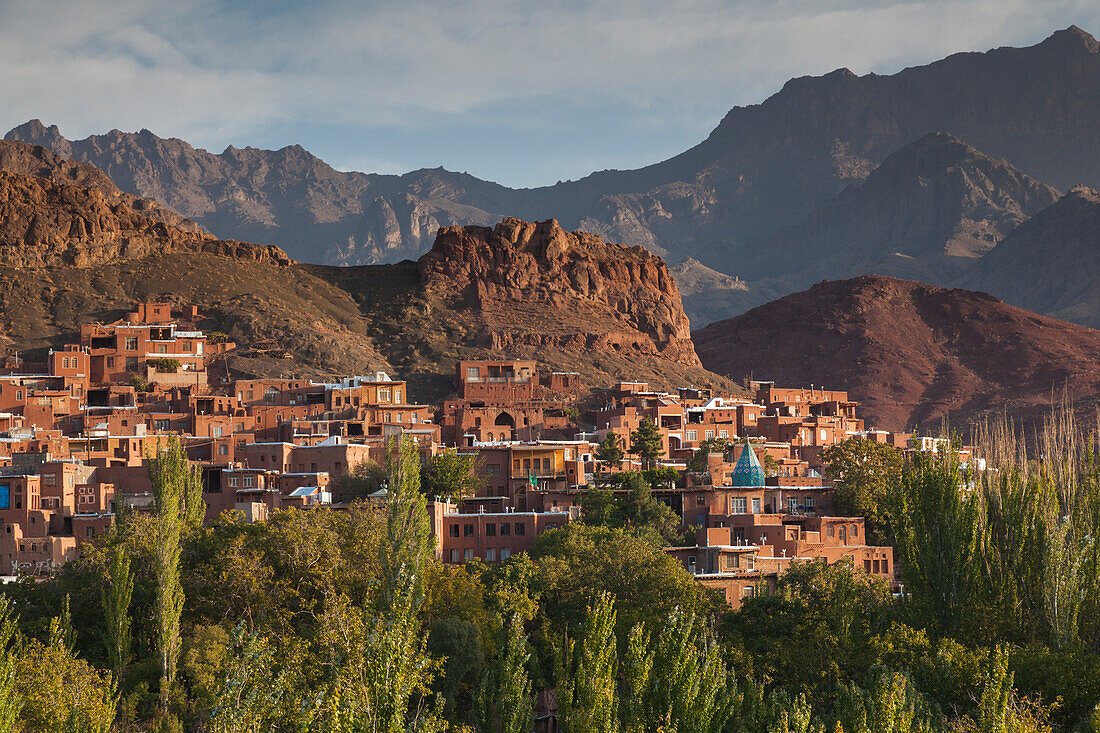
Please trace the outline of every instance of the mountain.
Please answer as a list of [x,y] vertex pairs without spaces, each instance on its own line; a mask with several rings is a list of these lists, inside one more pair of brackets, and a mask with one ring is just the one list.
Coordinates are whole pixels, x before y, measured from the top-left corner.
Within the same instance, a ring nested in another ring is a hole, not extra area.
[[727,320],[715,323],[693,333],[703,366],[737,380],[749,375],[787,385],[822,384],[847,391],[862,404],[861,414],[874,426],[895,430],[936,424],[946,416],[954,423],[969,421],[990,410],[1004,410],[1019,418],[1030,419],[1042,413],[1063,389],[1082,406],[1094,408],[1100,389],[1100,331],[1049,318],[1007,304],[985,293],[938,287],[876,275],[822,283]]
[[942,283],[955,277],[992,249],[1021,222],[1057,201],[1060,192],[1025,175],[1007,163],[990,158],[952,135],[933,132],[893,153],[862,182],[817,205],[807,220],[779,231],[753,253],[757,256],[740,260],[746,278],[760,275],[786,278],[794,285],[803,287],[823,279],[875,273]]
[[[85,267],[173,251],[206,251],[286,265],[291,261],[278,247],[218,240],[156,204],[121,193],[103,175],[87,164],[64,161],[43,148],[5,141],[0,144],[0,266],[27,268],[54,266]],[[166,224],[166,219],[184,227]]]
[[1056,203],[1022,224],[981,260],[981,266],[971,270],[956,281],[960,286],[987,291],[1014,304],[1052,316],[1100,328],[1100,192],[1081,186],[1072,189]]
[[740,313],[784,293],[762,281],[754,282],[751,286],[738,278],[710,268],[693,258],[687,258],[670,270],[679,288],[684,308],[693,326],[697,328],[716,320]]
[[487,224],[511,215],[530,220],[556,218],[568,229],[582,229],[608,240],[637,244],[677,261],[691,256],[721,272],[746,277],[736,270],[741,257],[783,227],[799,224],[820,203],[868,177],[891,153],[933,132],[947,132],[1039,180],[1065,190],[1078,183],[1100,187],[1100,93],[1100,43],[1079,28],[1070,27],[1031,47],[958,54],[890,75],[856,75],[844,68],[819,77],[794,78],[761,104],[733,108],[704,142],[672,158],[637,170],[598,172],[579,180],[536,189],[515,190],[437,168],[394,177],[338,172],[297,146],[274,151],[230,148],[217,155],[145,132],[112,132],[73,142],[35,120],[10,131],[7,137],[46,145],[60,154],[100,166],[124,191],[157,199],[220,236],[279,245],[293,257],[312,262],[348,264],[397,261],[426,251],[438,225]]
[[401,177],[339,172],[297,145],[275,151],[230,147],[218,155],[193,147],[182,140],[161,138],[146,130],[136,133],[111,132],[77,141],[67,141],[56,127],[33,120],[8,132],[6,139],[42,145],[65,157],[87,162],[103,170],[121,189],[157,200],[219,235],[249,241],[277,244],[297,259],[335,264],[391,262],[418,256],[430,247],[438,227],[458,223],[488,223],[501,218],[482,207],[495,209],[494,192],[504,188],[471,177],[438,170],[421,170]]
[[235,373],[249,375],[363,373],[378,369],[395,370],[414,385],[418,398],[435,400],[451,390],[456,361],[469,358],[533,358],[554,369],[580,372],[587,384],[600,385],[619,379],[644,379],[664,387],[691,384],[728,386],[728,381],[700,368],[676,285],[663,261],[642,248],[606,243],[591,235],[565,232],[554,220],[534,224],[510,218],[494,227],[443,228],[421,261],[354,268],[297,264],[278,248],[224,240],[165,224],[155,202],[141,202],[141,208],[89,165],[67,161],[39,147],[9,141],[0,146],[0,163],[32,174],[0,169],[0,346],[32,360],[43,350],[76,340],[81,322],[118,318],[142,300],[159,299],[199,305],[208,317],[202,327],[222,332],[241,345],[228,362]]

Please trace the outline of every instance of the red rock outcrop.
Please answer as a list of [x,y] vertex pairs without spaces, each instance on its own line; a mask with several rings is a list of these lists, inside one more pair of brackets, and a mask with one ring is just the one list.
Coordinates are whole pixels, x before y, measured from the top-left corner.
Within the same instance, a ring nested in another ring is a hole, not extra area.
[[418,261],[426,291],[454,303],[461,310],[475,311],[481,324],[480,342],[489,349],[506,350],[520,345],[655,356],[686,366],[699,366],[679,292],[663,260],[641,248],[608,243],[593,235],[565,232],[554,219],[533,224],[509,217],[492,229],[474,226],[442,228],[432,249]]
[[862,413],[875,426],[897,430],[935,423],[947,415],[955,422],[969,419],[986,410],[1005,410],[1016,417],[1028,420],[1044,413],[1054,394],[1061,395],[1063,389],[1085,409],[1100,391],[1100,331],[1039,315],[1007,304],[985,293],[945,288],[879,276],[868,276],[847,280],[822,282],[805,291],[781,298],[733,319],[714,323],[693,334],[704,367],[737,380],[748,375],[790,386],[824,385],[846,391],[863,404]]
[[122,193],[103,174],[90,165],[65,160],[40,147],[11,142],[0,143],[0,266],[19,268],[59,266],[88,267],[107,263],[137,259],[153,254],[192,250],[284,265],[292,262],[278,247],[219,240],[203,232],[197,225],[159,206],[156,202]]

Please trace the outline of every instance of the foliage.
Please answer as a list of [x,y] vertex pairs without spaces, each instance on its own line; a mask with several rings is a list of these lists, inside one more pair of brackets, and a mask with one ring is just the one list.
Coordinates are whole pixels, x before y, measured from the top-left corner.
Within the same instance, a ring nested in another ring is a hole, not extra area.
[[130,660],[131,642],[131,627],[129,612],[134,584],[133,576],[130,569],[130,560],[123,545],[115,545],[110,552],[110,564],[108,570],[108,584],[101,593],[105,627],[105,638],[110,668],[117,680],[121,678]]
[[662,437],[660,432],[655,423],[650,418],[642,418],[637,429],[631,433],[631,446],[628,452],[638,455],[642,462],[643,469],[651,468],[659,457],[664,453]]
[[447,449],[439,454],[431,457],[424,464],[422,475],[422,485],[425,493],[432,496],[448,499],[456,503],[464,498],[476,495],[485,488],[486,480],[483,472],[483,462],[477,453],[461,453],[456,449]]
[[724,453],[727,449],[729,443],[728,439],[717,437],[703,440],[699,444],[699,446],[687,463],[687,469],[692,472],[699,473],[704,473],[707,469],[708,456],[712,453]]
[[154,368],[157,372],[164,373],[175,373],[181,368],[181,363],[179,359],[168,357],[154,357],[146,360],[146,364]]
[[613,597],[602,593],[589,608],[578,639],[565,638],[556,675],[559,705],[563,727],[572,733],[614,733],[618,730],[617,655],[615,631],[616,617]]
[[621,467],[620,466],[624,456],[621,440],[617,433],[609,432],[607,436],[599,443],[595,453],[595,457],[599,465],[606,469]]
[[387,468],[373,461],[365,460],[358,463],[347,472],[342,474],[336,478],[332,486],[332,491],[334,500],[345,503],[365,499],[371,494],[378,491],[388,484],[389,472]]
[[822,460],[825,466],[823,475],[836,481],[832,500],[834,511],[840,516],[864,516],[870,542],[874,544],[892,544],[890,509],[892,496],[901,480],[903,454],[893,446],[869,440],[851,439],[825,448],[822,452]]
[[527,641],[519,617],[514,617],[503,632],[504,640],[496,661],[485,673],[478,696],[478,728],[485,733],[530,733],[533,713],[531,682],[527,669],[530,656],[527,650]]

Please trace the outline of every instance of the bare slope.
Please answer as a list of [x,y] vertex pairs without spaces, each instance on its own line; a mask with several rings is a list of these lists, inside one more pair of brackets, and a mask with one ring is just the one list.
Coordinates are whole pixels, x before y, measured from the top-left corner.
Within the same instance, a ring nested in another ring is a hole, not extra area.
[[1066,388],[1072,398],[1089,402],[1100,392],[1100,331],[1052,319],[1008,305],[987,294],[939,287],[885,277],[866,276],[848,280],[824,282],[757,308],[741,316],[707,326],[693,335],[704,366],[737,380],[749,374],[785,385],[822,384],[847,391],[863,404],[863,414],[878,427],[900,429],[933,423],[950,414],[956,421],[969,419],[984,410],[1005,409],[1022,418],[1034,414],[1049,403],[1053,392]]

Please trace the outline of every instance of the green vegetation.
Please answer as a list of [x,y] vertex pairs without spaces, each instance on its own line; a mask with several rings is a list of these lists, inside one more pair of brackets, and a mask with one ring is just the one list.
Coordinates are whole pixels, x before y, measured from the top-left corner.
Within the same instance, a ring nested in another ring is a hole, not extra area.
[[422,475],[424,490],[428,495],[448,499],[457,503],[463,498],[473,496],[483,489],[486,483],[480,456],[475,453],[461,453],[456,449],[446,449],[441,453],[432,457],[425,462]]
[[897,538],[904,593],[896,597],[883,583],[844,562],[795,564],[772,593],[760,592],[735,613],[664,552],[654,486],[668,480],[661,472],[613,474],[588,493],[585,520],[540,536],[531,551],[494,566],[476,561],[457,568],[438,563],[428,531],[425,475],[411,443],[395,444],[387,464],[388,507],[361,503],[342,513],[325,509],[276,512],[268,522],[250,525],[231,512],[207,527],[195,520],[194,483],[176,445],[166,445],[152,464],[157,512],[122,514],[114,531],[49,581],[8,583],[0,601],[0,731],[74,730],[246,732],[444,731],[525,733],[538,690],[557,688],[563,731],[751,733],[1097,731],[1100,699],[1100,467],[1097,434],[1083,435],[1063,418],[1040,436],[1042,460],[1030,459],[1006,429],[990,430],[982,451],[1001,470],[975,475],[950,452],[903,459],[893,484],[869,470],[851,495],[880,491],[885,531]]
[[631,433],[631,446],[628,452],[638,455],[642,462],[643,469],[649,469],[653,467],[657,459],[664,454],[663,444],[661,435],[654,422],[648,418],[642,418],[637,429]]
[[168,357],[154,357],[146,360],[147,365],[153,367],[157,372],[164,373],[175,373],[180,369],[181,363],[179,359]]

